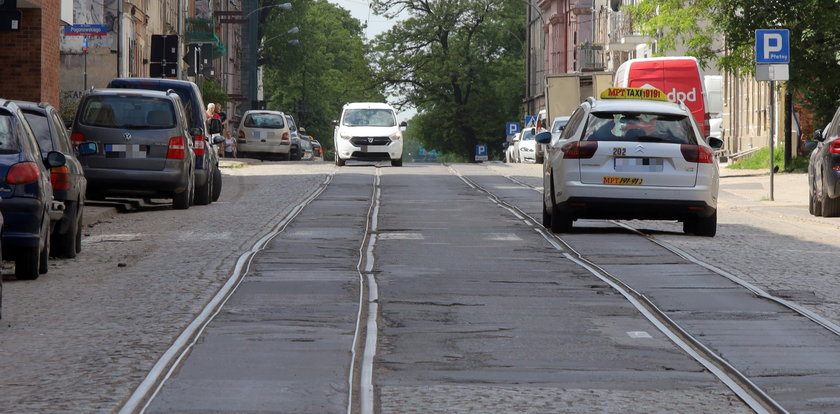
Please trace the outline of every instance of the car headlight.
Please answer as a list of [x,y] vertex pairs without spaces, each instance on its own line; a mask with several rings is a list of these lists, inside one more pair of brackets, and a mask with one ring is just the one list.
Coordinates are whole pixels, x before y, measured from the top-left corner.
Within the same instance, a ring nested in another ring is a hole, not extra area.
[[395,132],[389,136],[390,139],[394,141],[399,140],[403,137],[402,136],[401,132]]
[[348,140],[352,138],[353,136],[349,134],[343,132],[338,135],[343,139]]

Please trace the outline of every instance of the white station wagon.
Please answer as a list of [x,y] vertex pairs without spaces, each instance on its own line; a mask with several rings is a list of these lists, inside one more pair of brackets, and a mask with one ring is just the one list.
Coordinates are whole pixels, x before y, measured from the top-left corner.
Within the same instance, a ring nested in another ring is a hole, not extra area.
[[537,141],[548,146],[544,168],[543,225],[556,233],[569,232],[575,219],[641,219],[682,221],[684,232],[711,237],[716,233],[719,180],[718,164],[714,151],[722,147],[723,142],[718,138],[702,136],[689,109],[682,103],[669,103],[663,92],[656,89],[611,88],[602,93],[600,101],[590,97],[573,113],[561,136],[553,136],[548,132],[538,134]]

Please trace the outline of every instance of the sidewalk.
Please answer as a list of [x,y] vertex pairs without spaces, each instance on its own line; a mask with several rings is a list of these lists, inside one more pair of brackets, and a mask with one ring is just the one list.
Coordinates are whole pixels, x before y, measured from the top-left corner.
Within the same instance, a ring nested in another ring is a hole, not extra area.
[[743,201],[768,203],[774,206],[789,205],[801,205],[807,209],[808,201],[808,175],[804,173],[790,173],[780,172],[773,174],[772,186],[773,188],[772,201],[770,192],[771,178],[769,168],[760,170],[729,169],[725,163],[720,165],[720,201],[738,204],[739,199]]

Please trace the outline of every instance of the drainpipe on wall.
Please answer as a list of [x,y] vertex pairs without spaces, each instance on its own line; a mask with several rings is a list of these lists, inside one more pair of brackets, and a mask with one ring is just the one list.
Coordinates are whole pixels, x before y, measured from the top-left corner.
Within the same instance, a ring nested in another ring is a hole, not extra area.
[[122,42],[123,38],[122,34],[123,28],[123,0],[117,0],[117,14],[116,18],[117,24],[117,60],[118,58],[117,67],[117,77],[122,77],[123,71],[123,53]]

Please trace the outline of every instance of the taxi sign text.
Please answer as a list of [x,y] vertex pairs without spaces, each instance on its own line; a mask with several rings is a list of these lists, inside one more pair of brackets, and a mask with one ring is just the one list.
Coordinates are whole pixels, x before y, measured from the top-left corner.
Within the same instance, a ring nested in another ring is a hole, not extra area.
[[661,90],[653,88],[608,88],[602,92],[600,99],[634,99],[645,100],[668,101],[667,97]]
[[623,177],[603,176],[603,184],[612,185],[640,185],[644,182],[642,178],[632,177]]

